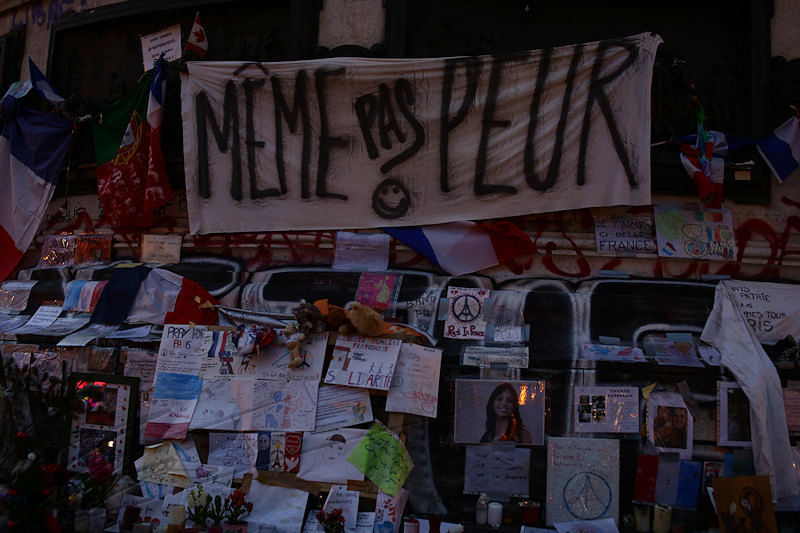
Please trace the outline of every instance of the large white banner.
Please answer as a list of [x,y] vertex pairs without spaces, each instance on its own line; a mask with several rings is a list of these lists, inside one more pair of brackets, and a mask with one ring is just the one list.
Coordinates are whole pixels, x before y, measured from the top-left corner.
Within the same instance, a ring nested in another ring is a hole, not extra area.
[[505,55],[427,59],[380,59],[344,58],[274,63],[208,62],[188,63],[188,73],[182,73],[182,104],[188,213],[191,233],[358,228],[430,224],[469,219],[485,219],[597,206],[650,204],[650,89],[655,52],[662,39],[654,34],[643,34],[626,38]]

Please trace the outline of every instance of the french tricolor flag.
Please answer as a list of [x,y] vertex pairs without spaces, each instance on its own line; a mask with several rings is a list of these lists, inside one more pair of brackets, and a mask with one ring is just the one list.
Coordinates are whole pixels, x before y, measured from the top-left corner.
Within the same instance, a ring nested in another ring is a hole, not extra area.
[[785,181],[798,167],[800,160],[800,107],[793,107],[796,114],[760,141],[757,145],[757,149],[779,182]]
[[535,247],[529,236],[517,226],[509,222],[499,222],[491,224],[484,224],[468,221],[460,221],[444,224],[410,227],[387,227],[382,230],[412,248],[438,267],[454,276],[475,272],[501,264],[507,263],[516,257],[534,253]]
[[12,273],[28,248],[35,235],[62,171],[69,149],[73,125],[71,121],[52,115],[22,108],[15,97],[7,96],[2,102],[2,117],[5,122],[0,139],[0,197],[2,201],[0,208],[0,270],[0,281]]

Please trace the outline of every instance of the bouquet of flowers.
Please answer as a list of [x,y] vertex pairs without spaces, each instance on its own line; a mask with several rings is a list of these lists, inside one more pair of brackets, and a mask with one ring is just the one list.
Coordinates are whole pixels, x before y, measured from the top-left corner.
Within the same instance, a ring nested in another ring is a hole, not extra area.
[[118,480],[117,476],[113,473],[113,467],[109,461],[102,455],[98,449],[94,449],[90,454],[88,458],[88,474],[83,476],[83,483],[84,489],[82,494],[81,503],[82,507],[86,508],[97,507],[105,507],[107,499]]
[[188,518],[193,521],[196,525],[202,526],[206,526],[206,520],[209,516],[209,512],[212,504],[212,499],[210,495],[204,491],[202,485],[199,485],[190,491],[187,497]]
[[226,517],[229,524],[240,524],[244,523],[243,518],[247,516],[252,511],[253,503],[245,501],[245,494],[242,490],[237,488],[230,494],[226,498],[225,505]]
[[337,508],[328,513],[323,510],[319,511],[316,515],[317,520],[322,524],[325,533],[344,533],[345,527],[345,519],[343,515],[343,510]]

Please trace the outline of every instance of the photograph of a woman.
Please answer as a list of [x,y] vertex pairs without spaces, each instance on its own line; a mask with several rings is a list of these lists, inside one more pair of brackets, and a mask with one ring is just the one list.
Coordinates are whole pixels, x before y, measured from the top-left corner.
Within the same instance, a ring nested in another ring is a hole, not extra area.
[[690,459],[692,454],[693,432],[693,419],[680,394],[667,392],[651,393],[648,404],[648,437],[659,451],[667,451],[678,452],[681,458]]
[[456,380],[455,442],[472,444],[502,442],[511,442],[521,445],[535,445],[544,443],[544,381],[518,381],[474,380]]
[[480,440],[481,444],[496,441],[513,441],[519,444],[533,444],[531,432],[523,424],[519,409],[518,395],[513,386],[508,383],[502,383],[493,390],[486,405],[485,431]]

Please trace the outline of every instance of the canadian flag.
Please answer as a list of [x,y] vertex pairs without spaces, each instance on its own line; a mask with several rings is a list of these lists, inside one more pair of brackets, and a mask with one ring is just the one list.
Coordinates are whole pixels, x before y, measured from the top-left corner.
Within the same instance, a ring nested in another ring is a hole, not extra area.
[[198,12],[195,17],[194,23],[184,47],[184,51],[189,50],[193,51],[202,60],[208,51],[208,44],[207,37]]

